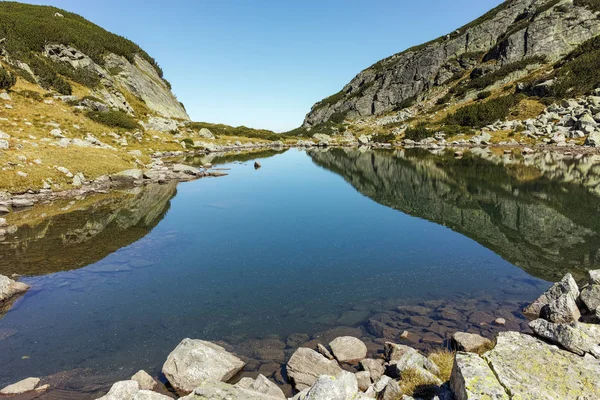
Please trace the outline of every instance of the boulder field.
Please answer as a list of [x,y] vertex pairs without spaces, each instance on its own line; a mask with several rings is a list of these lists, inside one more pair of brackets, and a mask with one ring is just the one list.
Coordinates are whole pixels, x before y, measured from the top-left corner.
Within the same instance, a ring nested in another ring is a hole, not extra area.
[[[326,345],[319,343],[314,348],[299,347],[285,364],[285,377],[297,393],[288,400],[358,400],[373,399],[386,400],[435,399],[440,400],[503,399],[600,399],[600,294],[600,271],[590,271],[587,282],[579,285],[569,273],[524,309],[523,313],[530,319],[531,334],[512,331],[501,332],[493,341],[472,333],[456,332],[452,339],[452,347],[457,350],[454,354],[445,349],[427,356],[407,345],[388,342],[371,358],[367,358],[367,347],[360,339],[349,336],[336,337]],[[287,399],[280,387],[260,373],[257,377],[239,377],[247,362],[217,344],[198,339],[184,339],[168,356],[161,371],[171,387],[171,392],[157,393],[157,381],[142,369],[128,380],[115,383],[102,400],[150,400],[171,399],[178,395],[180,400],[266,400]],[[49,388],[38,378],[29,378],[1,389],[0,394],[8,396],[45,391]],[[10,287],[16,283],[9,279],[9,283],[1,287]]]

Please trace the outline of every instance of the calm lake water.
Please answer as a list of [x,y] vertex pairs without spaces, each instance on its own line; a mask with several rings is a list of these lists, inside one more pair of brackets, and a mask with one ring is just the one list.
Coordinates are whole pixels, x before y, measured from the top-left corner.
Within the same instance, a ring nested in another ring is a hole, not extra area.
[[[581,279],[588,269],[600,267],[600,220],[596,218],[600,205],[600,159],[540,154],[525,159],[493,154],[468,154],[458,161],[448,154],[435,155],[419,151],[367,151],[336,149],[306,152],[293,149],[286,152],[263,154],[261,170],[253,169],[254,155],[214,159],[221,167],[230,168],[228,176],[173,185],[154,186],[28,210],[9,217],[20,228],[0,244],[0,274],[20,273],[32,287],[0,320],[0,386],[31,376],[44,376],[78,368],[125,379],[142,368],[157,376],[169,352],[185,337],[219,341],[249,360],[248,373],[259,370],[276,378],[278,370],[297,346],[325,342],[341,332],[362,337],[372,350],[381,345],[383,338],[397,340],[403,329],[411,332],[410,344],[420,347],[441,345],[455,330],[468,330],[489,335],[500,329],[526,329],[518,310],[568,270]],[[505,327],[495,326],[492,319],[501,316],[508,320]],[[401,308],[408,305],[423,305],[418,311]]]

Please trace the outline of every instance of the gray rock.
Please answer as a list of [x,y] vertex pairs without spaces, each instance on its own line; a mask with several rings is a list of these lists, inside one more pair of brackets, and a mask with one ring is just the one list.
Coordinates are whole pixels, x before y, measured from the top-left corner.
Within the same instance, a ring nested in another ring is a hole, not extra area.
[[271,396],[285,399],[286,397],[281,389],[276,384],[272,382],[260,373],[256,379],[246,377],[241,379],[235,386],[251,390]]
[[110,176],[110,180],[113,182],[122,183],[130,183],[137,180],[141,180],[143,177],[143,171],[140,169],[129,169],[131,170],[126,170]]
[[377,359],[365,359],[360,361],[360,365],[363,370],[369,372],[371,378],[374,382],[378,380],[385,372],[385,368],[383,364],[383,360]]
[[312,386],[317,380],[319,376],[323,375],[336,376],[342,370],[335,360],[329,360],[322,355],[311,349],[307,348],[298,348],[291,357],[287,364],[286,368],[288,376],[291,380],[296,390],[301,391]]
[[484,359],[475,354],[459,352],[456,355],[450,379],[450,386],[457,400],[504,399],[508,400],[510,398]]
[[523,314],[528,318],[533,320],[539,318],[543,307],[557,299],[564,294],[568,293],[572,294],[573,298],[577,298],[579,295],[579,290],[577,285],[571,274],[569,273],[563,277],[561,281],[554,284],[544,293],[537,299],[523,310]]
[[593,284],[587,286],[581,290],[580,298],[583,303],[590,312],[594,313],[600,306],[600,284]]
[[497,339],[497,343],[494,349],[483,355],[484,359],[491,365],[500,383],[511,394],[512,398],[533,399],[557,399],[600,398],[600,382],[597,378],[600,373],[600,365],[595,359],[592,363],[587,357],[582,357],[544,342],[532,336],[516,332],[501,332]]
[[408,351],[398,358],[390,361],[387,370],[387,374],[396,378],[400,378],[405,370],[410,369],[414,369],[421,373],[424,377],[429,378],[433,381],[439,381],[439,379],[435,376],[440,374],[439,367],[432,361],[419,353],[415,350],[411,351]]
[[492,346],[492,342],[488,339],[479,335],[470,333],[462,332],[455,332],[452,337],[457,349],[460,351],[475,353],[481,353],[482,351],[489,350]]
[[199,384],[197,388],[190,394],[188,396],[182,397],[178,400],[281,400],[281,398],[272,396],[252,390],[241,387],[219,382],[206,381]]
[[137,381],[133,380],[126,381],[121,381],[114,384],[106,395],[97,400],[173,400],[169,397],[149,390],[141,390]]
[[334,358],[333,356],[326,347],[319,343],[318,345],[317,343],[317,351],[328,359],[331,360],[335,359]]
[[339,337],[330,342],[329,345],[335,358],[341,362],[350,362],[359,361],[366,358],[367,348],[365,344],[359,339],[349,336],[345,336],[343,337]]
[[589,276],[589,284],[591,285],[600,284],[600,270],[591,270],[588,272]]
[[16,295],[23,293],[29,289],[29,285],[21,282],[17,282],[5,276],[0,275],[0,302],[6,301]]
[[360,371],[355,373],[355,375],[358,385],[359,390],[364,392],[368,389],[372,382],[371,381],[371,377],[369,372],[367,371]]
[[412,352],[416,352],[416,350],[410,346],[389,342],[385,342],[384,349],[384,353],[385,357],[388,362],[394,361],[400,359],[405,353]]
[[381,393],[382,394],[378,397],[382,400],[395,400],[399,399],[402,395],[402,392],[398,382],[394,381],[395,380],[390,380],[385,387]]
[[547,304],[543,307],[540,313],[541,317],[551,322],[558,323],[566,323],[578,321],[581,316],[581,314],[577,306],[576,301],[572,293],[566,293]]
[[174,165],[173,166],[173,172],[180,173],[182,173],[195,176],[199,174],[201,172],[197,168],[189,166],[182,164],[176,164]]
[[[529,323],[529,326],[535,334],[551,341],[574,353],[582,356],[586,353],[590,353],[596,357],[600,357],[600,326],[595,326],[585,327],[584,324],[577,323],[571,324],[556,324],[540,318]],[[587,333],[596,333],[591,335]],[[581,327],[584,329],[577,329]]]
[[214,135],[209,129],[205,128],[201,128],[198,133],[198,137],[199,136],[206,139],[214,139],[215,137]]
[[303,400],[349,400],[354,398],[358,392],[358,384],[355,375],[346,371],[342,371],[335,376],[329,376],[323,375],[319,377],[314,385],[309,390]]
[[222,347],[207,341],[186,338],[170,353],[162,369],[163,373],[175,389],[182,392],[190,392],[202,382],[206,380],[219,381],[227,381],[231,378],[244,367],[245,363],[234,355],[228,352]]
[[134,374],[131,378],[131,380],[138,382],[140,390],[154,390],[157,385],[157,383],[146,371],[142,370],[141,370]]
[[41,379],[37,378],[30,377],[13,384],[7,386],[0,390],[0,394],[5,395],[16,395],[26,393],[35,390],[39,384]]
[[600,131],[595,131],[591,133],[590,133],[586,139],[584,143],[585,146],[596,147],[600,147]]

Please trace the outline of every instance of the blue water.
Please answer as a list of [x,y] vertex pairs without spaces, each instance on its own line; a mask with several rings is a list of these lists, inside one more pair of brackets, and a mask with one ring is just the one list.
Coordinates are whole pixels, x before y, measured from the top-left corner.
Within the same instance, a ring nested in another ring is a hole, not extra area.
[[[254,170],[252,161],[222,165],[230,169],[227,177],[203,179],[180,184],[164,216],[143,238],[120,249],[88,267],[76,269],[24,278],[32,287],[0,321],[0,329],[19,331],[15,335],[0,341],[0,386],[28,376],[42,376],[74,368],[90,368],[97,372],[121,371],[124,378],[141,368],[157,374],[167,356],[183,337],[191,337],[225,342],[232,348],[250,338],[276,338],[284,342],[290,333],[313,334],[338,326],[338,318],[348,310],[362,310],[366,316],[404,304],[415,304],[428,300],[456,301],[484,298],[499,302],[521,302],[535,297],[546,284],[545,280],[530,275],[469,237],[430,221],[384,206],[359,192],[341,176],[318,165],[303,151],[294,150],[261,160],[262,169]],[[507,285],[514,285],[512,293],[501,290]],[[353,324],[365,332],[363,322]]]

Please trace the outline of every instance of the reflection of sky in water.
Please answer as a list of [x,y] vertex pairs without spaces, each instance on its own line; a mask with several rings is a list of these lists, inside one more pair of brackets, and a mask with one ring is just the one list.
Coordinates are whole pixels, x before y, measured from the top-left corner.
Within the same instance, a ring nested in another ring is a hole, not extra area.
[[[0,342],[0,385],[28,376],[39,376],[77,367],[91,367],[101,371],[122,368],[124,377],[141,368],[157,372],[167,355],[182,338],[189,337],[236,342],[242,339],[276,334],[283,338],[293,332],[313,333],[328,328],[344,312],[354,307],[374,311],[404,302],[416,303],[424,299],[451,299],[486,295],[500,299],[525,300],[537,295],[545,283],[531,277],[476,242],[445,227],[387,208],[358,193],[339,176],[316,166],[305,153],[293,149],[283,155],[261,160],[262,169],[255,171],[251,162],[233,165],[229,176],[180,184],[166,216],[146,237],[87,268],[27,279],[34,287],[0,322],[0,329],[16,329],[19,333]],[[509,286],[511,294],[500,290]]]

